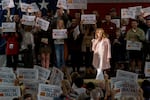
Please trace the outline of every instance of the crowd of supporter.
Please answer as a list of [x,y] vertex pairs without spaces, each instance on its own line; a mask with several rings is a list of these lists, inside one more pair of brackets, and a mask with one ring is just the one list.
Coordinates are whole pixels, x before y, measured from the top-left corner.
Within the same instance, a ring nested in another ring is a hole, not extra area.
[[[62,91],[60,95],[51,99],[48,100],[149,100],[150,96],[149,94],[149,90],[150,82],[147,80],[144,81],[140,84],[142,85],[138,87],[136,93],[137,91],[137,95],[133,95],[127,96],[129,95],[122,95],[121,97],[117,97],[116,99],[117,90],[115,87],[111,88],[111,81],[109,81],[109,77],[108,74],[105,73],[104,75],[104,79],[103,81],[99,81],[96,83],[93,82],[93,81],[85,83],[84,84],[84,80],[81,75],[77,72],[74,72],[70,75],[67,70],[64,71],[65,75],[64,80],[61,81],[61,87]],[[12,100],[37,100],[37,99],[36,95],[28,93],[25,92],[25,85],[22,89],[21,87],[21,97],[15,98]],[[18,78],[15,82],[15,85],[18,86],[23,86],[18,83],[19,81],[19,79]]]
[[[6,66],[15,68],[18,64],[18,55],[21,55],[25,67],[31,67],[35,64],[41,64],[41,66],[48,68],[51,66],[55,66],[60,68],[67,65],[69,60],[74,71],[79,71],[81,66],[85,66],[87,70],[92,67],[92,63],[93,53],[91,49],[92,45],[91,41],[95,36],[95,32],[96,28],[103,28],[109,39],[110,39],[111,45],[112,56],[111,61],[111,68],[112,72],[117,68],[126,69],[130,71],[135,71],[139,73],[143,72],[145,61],[149,59],[149,37],[148,33],[149,27],[149,23],[150,17],[143,18],[142,15],[137,16],[137,19],[120,19],[117,15],[115,9],[111,9],[106,15],[104,20],[101,19],[97,11],[90,12],[96,15],[96,20],[97,18],[96,24],[83,24],[83,21],[81,21],[81,14],[84,14],[84,10],[71,15],[67,9],[67,11],[62,9],[57,9],[56,14],[49,10],[46,16],[43,16],[41,11],[29,14],[38,18],[42,18],[50,22],[49,28],[46,32],[39,27],[35,26],[29,26],[21,24],[23,21],[21,17],[16,13],[11,21],[8,9],[8,15],[7,21],[16,22],[16,32],[6,33],[1,33],[0,40],[1,46],[1,55],[6,54],[7,61]],[[67,35],[68,35],[67,39],[52,39],[52,29],[67,29]],[[141,42],[142,46],[141,50],[126,50],[126,40]],[[111,22],[111,20],[116,18],[121,20],[121,26],[117,27],[115,23]],[[129,66],[127,66],[128,60],[129,62]]]
[[[29,15],[36,16],[36,18],[41,18],[50,22],[49,27],[47,31],[42,30],[40,27],[23,25],[22,22],[23,22],[22,18],[18,15],[17,11],[12,20],[10,20],[10,9],[8,9],[7,22],[16,22],[16,32],[4,33],[0,33],[0,56],[6,55],[6,67],[12,67],[15,71],[19,66],[19,57],[21,54],[21,60],[23,63],[23,67],[28,68],[33,68],[34,65],[39,65],[43,67],[48,69],[53,66],[57,67],[61,70],[67,66],[71,66],[73,71],[72,75],[67,74],[67,78],[61,82],[62,94],[58,97],[54,98],[54,100],[115,100],[115,95],[116,91],[114,89],[110,89],[110,83],[108,79],[108,75],[104,72],[104,80],[96,86],[91,82],[84,84],[84,80],[79,74],[73,72],[80,72],[80,67],[85,66],[87,73],[91,74],[90,70],[94,70],[92,63],[93,57],[92,44],[91,40],[95,38],[95,30],[98,28],[103,28],[111,44],[111,50],[112,58],[110,59],[111,67],[108,74],[111,75],[118,69],[121,69],[137,73],[139,74],[144,73],[144,69],[145,61],[150,60],[150,34],[149,30],[150,24],[150,17],[145,18],[141,15],[137,16],[137,19],[122,19],[117,15],[115,9],[111,9],[105,16],[105,18],[103,21],[97,11],[90,12],[93,14],[96,14],[96,24],[84,24],[81,20],[81,14],[84,14],[84,9],[72,15],[70,14],[69,10],[65,10],[61,8],[56,10],[56,14],[52,10],[47,11],[47,15],[43,16],[42,12],[29,13],[31,14]],[[142,83],[141,88],[138,89],[138,97],[121,97],[120,100],[145,100],[149,100],[150,82],[146,80]],[[53,29],[67,29],[67,39],[53,39],[52,32]],[[127,40],[135,42],[142,42],[142,48],[139,50],[126,50],[126,42]],[[121,26],[117,27],[115,23],[111,22],[111,19],[119,19],[121,20]],[[26,94],[23,96],[24,100],[33,100],[32,94]],[[4,62],[0,61],[0,64]],[[13,99],[18,100],[18,98]]]

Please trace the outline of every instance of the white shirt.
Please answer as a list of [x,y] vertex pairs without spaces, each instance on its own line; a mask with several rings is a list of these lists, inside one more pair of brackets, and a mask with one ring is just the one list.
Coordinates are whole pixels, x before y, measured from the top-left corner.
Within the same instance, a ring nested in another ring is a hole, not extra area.
[[30,32],[24,32],[23,37],[22,45],[21,48],[23,49],[27,49],[29,44],[33,45],[32,46],[32,50],[34,47],[34,38],[32,33]]

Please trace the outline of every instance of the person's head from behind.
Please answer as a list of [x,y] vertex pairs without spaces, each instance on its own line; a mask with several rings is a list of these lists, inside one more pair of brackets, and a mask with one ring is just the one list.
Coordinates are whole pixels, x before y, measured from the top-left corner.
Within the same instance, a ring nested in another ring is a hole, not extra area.
[[63,93],[63,95],[68,95],[72,90],[70,82],[67,80],[62,80],[61,82],[61,86]]
[[96,88],[95,87],[95,86],[93,82],[88,82],[86,85],[86,94],[89,95],[90,95],[91,91]]
[[80,74],[77,72],[73,72],[71,75],[72,82],[74,82],[77,77],[80,77]]
[[150,98],[150,81],[148,80],[144,80],[142,83],[141,87],[143,91],[143,96],[146,98]]
[[32,97],[32,95],[30,94],[25,94],[23,98],[25,98],[22,100],[33,100]]
[[106,38],[107,36],[104,30],[105,29],[99,28],[96,29],[95,38],[98,39]]
[[19,98],[13,98],[13,100],[19,100]]
[[83,86],[84,82],[83,78],[79,77],[77,77],[74,82],[77,87],[80,88]]
[[99,88],[95,88],[97,89],[93,89],[90,94],[91,100],[101,100],[102,96],[103,98],[103,93],[101,89]]

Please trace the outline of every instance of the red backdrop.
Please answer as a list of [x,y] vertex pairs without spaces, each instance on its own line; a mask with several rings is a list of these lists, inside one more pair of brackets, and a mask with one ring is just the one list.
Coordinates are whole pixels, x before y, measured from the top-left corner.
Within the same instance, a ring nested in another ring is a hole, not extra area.
[[[103,17],[104,19],[105,14],[108,13],[111,8],[115,8],[119,16],[120,16],[120,9],[122,8],[126,8],[136,6],[142,6],[144,8],[145,7],[149,7],[150,5],[150,3],[89,3],[88,5],[88,9],[84,11],[86,12],[84,13],[90,13],[94,10],[97,10],[99,13],[102,19]],[[72,15],[74,12],[80,12],[80,10],[71,10]]]

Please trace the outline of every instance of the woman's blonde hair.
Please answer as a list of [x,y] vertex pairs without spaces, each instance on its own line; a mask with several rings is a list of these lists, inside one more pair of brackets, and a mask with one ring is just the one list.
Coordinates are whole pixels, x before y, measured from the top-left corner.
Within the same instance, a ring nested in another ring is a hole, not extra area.
[[[62,28],[60,29],[64,29],[65,27],[63,19],[58,19],[57,21],[57,29]],[[62,26],[60,27],[58,24],[61,23],[62,23]]]
[[98,35],[100,30],[102,33],[102,38],[107,38],[107,34],[105,32],[103,28],[97,28],[95,34],[95,38],[99,38],[97,37],[97,33]]

